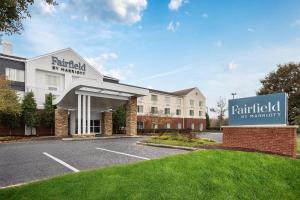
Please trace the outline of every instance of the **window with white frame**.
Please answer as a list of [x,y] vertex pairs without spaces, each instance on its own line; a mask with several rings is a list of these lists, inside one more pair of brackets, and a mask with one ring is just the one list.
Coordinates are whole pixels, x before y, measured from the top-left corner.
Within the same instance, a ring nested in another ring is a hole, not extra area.
[[164,110],[166,115],[170,115],[170,108],[165,108],[165,110]]
[[177,116],[181,115],[181,109],[176,109],[176,115],[179,115]]
[[194,116],[194,110],[190,110],[190,116]]
[[155,123],[152,123],[151,126],[152,129],[157,129],[158,127],[159,126]]
[[165,103],[170,103],[171,99],[170,101],[170,97],[165,97]]
[[203,106],[203,102],[201,101],[199,101],[199,107],[202,107]]
[[193,107],[194,107],[194,100],[190,100],[190,106]]
[[25,81],[25,77],[24,72],[25,71],[11,68],[6,68],[5,70],[6,76],[8,80],[13,81],[23,82]]
[[140,129],[144,129],[144,122],[142,121],[137,121],[137,128]]
[[199,111],[199,115],[201,118],[202,114],[202,111]]
[[151,113],[153,114],[157,114],[158,112],[158,107],[151,107]]
[[143,113],[143,106],[142,105],[138,105],[137,108],[138,113]]
[[155,101],[156,102],[158,100],[158,96],[156,95],[151,95],[151,101]]
[[171,124],[170,123],[166,123],[165,127],[166,129],[170,129],[171,128]]
[[177,98],[177,104],[180,105],[181,105],[182,99],[181,98]]
[[46,84],[47,86],[53,88],[57,88],[55,89],[59,88],[60,84],[60,80],[59,76],[53,75],[48,74],[47,76],[46,74]]
[[177,123],[177,129],[181,129],[182,127],[181,123]]

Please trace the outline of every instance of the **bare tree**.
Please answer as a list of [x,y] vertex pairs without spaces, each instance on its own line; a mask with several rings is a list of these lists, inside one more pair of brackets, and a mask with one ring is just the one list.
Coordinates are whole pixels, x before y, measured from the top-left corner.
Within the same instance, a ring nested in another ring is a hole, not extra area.
[[226,99],[222,97],[221,96],[217,102],[217,107],[209,110],[213,111],[211,112],[216,112],[218,114],[218,118],[220,126],[220,129],[221,127],[223,124],[223,123],[225,116],[225,112],[228,110],[227,107]]

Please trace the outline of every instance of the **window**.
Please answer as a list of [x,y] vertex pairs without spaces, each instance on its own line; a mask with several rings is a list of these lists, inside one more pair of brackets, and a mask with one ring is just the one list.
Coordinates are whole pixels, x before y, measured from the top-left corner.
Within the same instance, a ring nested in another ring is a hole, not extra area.
[[24,72],[23,70],[14,69],[10,68],[6,68],[5,70],[6,76],[9,79],[7,80],[13,81],[24,82],[25,79]]
[[194,129],[195,128],[194,123],[191,123],[191,129]]
[[152,123],[151,126],[152,129],[157,129],[158,127],[159,126],[155,123]]
[[193,107],[194,107],[194,100],[190,100],[190,106]]
[[177,129],[181,129],[182,128],[181,123],[177,123]]
[[170,114],[170,108],[165,108],[165,114],[168,115]]
[[156,95],[151,95],[151,101],[157,101],[158,100],[158,96]]
[[46,78],[46,83],[48,86],[49,87],[58,88],[60,84],[60,80],[58,76],[52,75],[47,75]]
[[171,124],[170,123],[166,123],[165,127],[166,129],[170,129],[171,128]]
[[157,114],[158,112],[158,108],[156,107],[151,107],[151,113],[153,114]]
[[190,110],[190,116],[194,116],[194,110]]
[[199,107],[202,107],[203,105],[202,101],[199,101]]
[[181,98],[177,98],[177,104],[180,105],[181,105],[181,101],[182,99]]
[[181,115],[181,110],[180,109],[176,109],[176,115]]
[[165,103],[170,103],[170,97],[165,97]]
[[202,111],[199,111],[199,116],[202,116]]
[[143,113],[143,106],[142,105],[138,105],[137,108],[138,113]]
[[144,123],[142,121],[138,121],[137,124],[137,128],[140,129],[144,129]]

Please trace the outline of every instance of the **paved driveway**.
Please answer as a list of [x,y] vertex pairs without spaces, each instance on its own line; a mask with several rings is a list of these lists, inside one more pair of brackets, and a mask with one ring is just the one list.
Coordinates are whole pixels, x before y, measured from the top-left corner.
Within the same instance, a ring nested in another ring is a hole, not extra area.
[[223,139],[223,133],[221,132],[202,132],[200,133],[199,134],[198,132],[197,137],[203,138],[207,138],[212,139],[219,143],[222,143]]
[[49,177],[66,173],[79,171],[83,170],[108,166],[119,164],[129,163],[152,159],[165,156],[187,152],[183,150],[179,150],[136,145],[136,141],[141,140],[141,138],[123,138],[121,139],[84,140],[78,141],[64,141],[60,140],[36,141],[8,144],[0,144],[0,187],[3,187],[11,185]]

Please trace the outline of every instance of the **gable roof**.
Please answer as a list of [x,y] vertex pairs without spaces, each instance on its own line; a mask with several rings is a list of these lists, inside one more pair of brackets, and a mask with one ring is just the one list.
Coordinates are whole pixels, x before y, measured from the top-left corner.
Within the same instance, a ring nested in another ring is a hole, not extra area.
[[183,96],[186,95],[191,92],[191,91],[195,89],[195,87],[192,87],[194,88],[190,88],[181,90],[179,90],[171,93],[179,96]]

